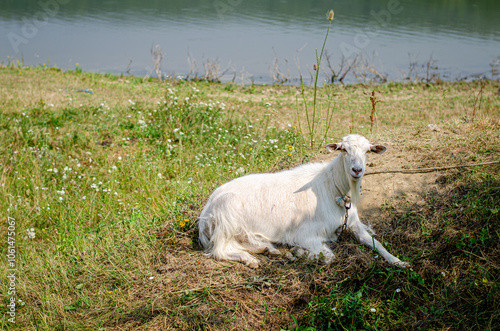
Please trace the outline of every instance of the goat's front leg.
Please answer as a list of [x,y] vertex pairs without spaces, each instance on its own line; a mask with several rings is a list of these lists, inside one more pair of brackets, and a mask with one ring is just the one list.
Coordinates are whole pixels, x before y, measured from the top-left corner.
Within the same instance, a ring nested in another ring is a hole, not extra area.
[[391,264],[404,268],[410,267],[410,264],[402,261],[388,252],[379,241],[374,238],[368,231],[366,226],[360,221],[356,208],[353,204],[349,214],[349,218],[348,223],[349,227],[353,232],[356,237],[359,241],[372,249],[376,249],[380,255],[384,258]]

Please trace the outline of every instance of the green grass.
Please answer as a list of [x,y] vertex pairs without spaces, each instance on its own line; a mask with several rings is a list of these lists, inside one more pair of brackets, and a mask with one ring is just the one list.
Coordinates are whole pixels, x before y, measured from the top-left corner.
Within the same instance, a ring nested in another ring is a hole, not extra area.
[[[241,264],[216,261],[204,256],[197,242],[197,218],[207,198],[218,185],[246,173],[275,171],[323,157],[319,149],[310,149],[296,119],[295,100],[300,90],[294,87],[220,85],[203,82],[164,81],[48,69],[48,68],[1,67],[0,161],[2,172],[0,183],[0,237],[7,242],[9,220],[15,220],[16,244],[16,324],[1,319],[2,328],[35,330],[72,329],[263,329],[339,330],[348,329],[492,329],[499,317],[499,222],[500,180],[498,166],[445,173],[439,181],[439,189],[420,192],[417,200],[399,194],[381,208],[379,218],[372,221],[388,250],[413,263],[413,270],[394,269],[351,238],[335,251],[338,259],[330,266],[288,261],[282,258],[264,261],[261,269],[251,270]],[[471,118],[479,84],[408,85],[392,84],[370,87],[357,86],[333,87],[336,109],[331,140],[337,140],[352,130],[373,140],[393,142],[391,148],[404,154],[403,160],[414,167],[498,160],[500,139],[498,82],[490,82],[484,89],[481,109]],[[0,310],[5,316],[9,308],[7,247],[2,245]],[[369,90],[381,90],[374,132],[371,136]],[[430,132],[425,125],[438,124],[442,131]],[[95,93],[71,92],[88,88]]]

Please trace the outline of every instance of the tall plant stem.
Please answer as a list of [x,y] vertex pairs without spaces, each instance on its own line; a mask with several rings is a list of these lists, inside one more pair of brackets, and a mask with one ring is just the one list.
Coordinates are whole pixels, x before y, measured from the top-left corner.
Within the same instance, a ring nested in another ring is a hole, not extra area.
[[319,58],[316,49],[316,60],[317,60],[315,77],[314,84],[313,108],[312,121],[312,129],[310,133],[311,135],[311,147],[314,147],[314,142],[315,144],[314,137],[315,128],[316,114],[317,92],[317,84],[319,75],[320,67],[324,50],[329,33],[329,32],[331,25],[332,20],[329,20],[328,28],[325,37],[322,48],[320,54]]

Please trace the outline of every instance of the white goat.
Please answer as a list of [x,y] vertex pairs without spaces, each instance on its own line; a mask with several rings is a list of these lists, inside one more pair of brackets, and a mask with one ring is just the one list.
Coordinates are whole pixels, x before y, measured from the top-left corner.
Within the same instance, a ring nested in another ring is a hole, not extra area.
[[301,247],[309,251],[309,257],[314,259],[323,256],[325,264],[331,263],[335,255],[326,243],[336,239],[343,224],[346,210],[344,204],[335,203],[350,192],[353,201],[349,214],[347,225],[362,243],[377,250],[389,263],[402,267],[409,265],[392,255],[367,231],[367,227],[360,221],[356,206],[359,202],[360,189],[368,152],[382,154],[387,148],[381,145],[371,145],[367,139],[359,135],[348,135],[339,143],[326,145],[330,152],[338,150],[343,152],[329,163],[311,163],[276,173],[252,174],[237,178],[217,188],[210,197],[199,218],[199,238],[207,253],[217,259],[240,261],[253,268],[258,267],[258,260],[247,252],[281,254],[272,243]]

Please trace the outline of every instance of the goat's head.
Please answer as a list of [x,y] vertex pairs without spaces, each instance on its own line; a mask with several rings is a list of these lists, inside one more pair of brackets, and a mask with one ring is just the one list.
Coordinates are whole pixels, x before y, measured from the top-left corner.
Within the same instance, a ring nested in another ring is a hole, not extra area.
[[352,195],[355,202],[359,202],[359,195],[362,177],[363,177],[365,170],[367,158],[367,153],[374,153],[381,154],[386,151],[386,147],[382,145],[371,145],[368,140],[362,136],[356,134],[352,134],[343,138],[341,143],[328,144],[327,149],[331,152],[339,150],[343,152],[343,162],[346,175],[349,180]]

